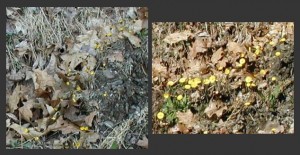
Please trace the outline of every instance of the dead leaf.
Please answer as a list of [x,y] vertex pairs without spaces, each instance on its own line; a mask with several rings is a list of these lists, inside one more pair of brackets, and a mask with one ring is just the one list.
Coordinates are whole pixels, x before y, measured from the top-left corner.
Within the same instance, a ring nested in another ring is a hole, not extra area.
[[148,148],[148,140],[146,136],[144,136],[142,140],[137,140],[139,141],[135,144],[143,148],[149,149]]
[[28,139],[33,139],[35,137],[39,137],[43,135],[44,135],[44,133],[35,131],[35,129],[33,128],[28,128],[21,126],[18,124],[15,123],[11,125],[10,128],[11,128],[17,132],[18,134],[22,135],[25,139],[30,140]]
[[238,43],[234,42],[228,42],[227,47],[229,52],[233,52],[233,54],[238,55],[236,54],[245,53],[243,54],[247,53],[248,50],[242,45]]
[[54,76],[54,75],[56,72],[57,67],[57,63],[56,58],[54,54],[51,54],[51,57],[49,62],[47,66],[44,70],[45,71],[49,74],[47,75],[51,75]]
[[35,69],[33,70],[34,74],[32,76],[34,84],[35,89],[41,88],[42,90],[46,90],[47,87],[50,87],[55,88],[55,83],[56,83],[53,77],[54,76],[49,75],[46,71],[42,71],[38,69]]
[[76,133],[80,131],[77,126],[70,122],[66,120],[65,121],[61,115],[56,121],[56,122],[48,126],[47,130],[46,130],[47,132],[54,131],[61,131],[62,133],[63,134]]
[[22,118],[28,122],[31,122],[31,118],[33,117],[33,112],[32,114],[31,108],[33,108],[33,104],[32,103],[34,102],[23,102],[23,106],[19,108],[19,112],[20,112]]
[[179,120],[178,122],[186,125],[186,127],[190,129],[191,128],[196,125],[197,121],[197,117],[195,116],[194,115],[191,111],[190,109],[185,112],[181,112],[179,110],[176,114],[176,116],[177,116]]
[[154,59],[152,62],[152,76],[155,77],[159,76],[161,73],[165,73],[163,74],[167,73],[167,67],[164,66],[160,64],[160,63],[159,59]]
[[114,51],[110,53],[109,54],[107,57],[107,59],[111,62],[117,61],[122,62],[124,61],[124,57],[122,51],[118,50],[117,50],[115,51]]
[[192,37],[192,33],[188,31],[185,31],[181,32],[177,32],[170,34],[163,39],[163,41],[165,41],[167,43],[173,45],[171,44],[177,43],[181,41],[186,41],[191,35]]
[[15,50],[16,51],[18,52],[18,55],[22,57],[23,55],[27,53],[27,51],[31,50],[30,49],[29,45],[27,41],[28,40],[25,40],[21,42],[14,47],[16,47]]
[[123,35],[128,38],[131,43],[132,44],[136,47],[141,47],[141,40],[137,37],[130,33],[126,31],[125,32],[124,30]]
[[91,112],[88,116],[85,117],[85,123],[89,126],[91,127],[92,125],[93,120],[97,113],[97,111],[93,111],[95,112]]
[[91,31],[87,31],[86,34],[77,36],[76,38],[78,42],[79,41],[81,43],[83,44],[81,45],[87,45],[91,47],[93,47],[97,44],[95,43],[99,43],[101,41],[97,36],[97,31],[93,30],[89,30]]
[[212,63],[215,64],[223,57],[224,53],[223,48],[219,48],[216,52],[214,52],[211,58]]
[[219,100],[215,101],[211,100],[208,106],[204,111],[204,113],[206,113],[209,118],[212,118],[213,115],[216,115],[217,117],[218,118],[222,116],[223,115],[223,111],[226,110],[227,110],[227,106],[226,105],[225,106],[223,102]]
[[143,26],[143,21],[139,19],[137,20],[135,20],[133,25],[130,27],[134,34],[135,33],[140,32],[142,30]]
[[7,75],[8,79],[12,81],[17,82],[22,80],[25,79],[25,75],[26,77],[25,73],[25,69],[22,69],[17,72],[15,71],[17,70],[13,69],[10,74]]
[[9,96],[8,105],[10,112],[12,113],[18,108],[18,104],[20,100],[21,91],[21,87],[18,85],[17,85],[13,92],[11,96]]

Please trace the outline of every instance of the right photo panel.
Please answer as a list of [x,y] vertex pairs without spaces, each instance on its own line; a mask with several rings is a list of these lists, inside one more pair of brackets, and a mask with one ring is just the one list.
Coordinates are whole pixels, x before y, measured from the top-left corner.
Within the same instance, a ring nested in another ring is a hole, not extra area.
[[294,22],[157,22],[152,24],[152,134],[294,134]]

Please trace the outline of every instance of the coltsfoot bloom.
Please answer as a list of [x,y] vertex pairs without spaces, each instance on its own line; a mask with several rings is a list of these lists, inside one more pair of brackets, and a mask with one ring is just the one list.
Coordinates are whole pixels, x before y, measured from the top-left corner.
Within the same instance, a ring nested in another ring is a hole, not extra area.
[[201,83],[201,79],[199,78],[195,78],[194,77],[193,82],[199,84]]
[[281,55],[281,54],[278,50],[275,54],[277,57]]
[[239,61],[239,62],[241,65],[245,64],[246,60],[243,58],[242,57]]
[[271,77],[273,78],[270,80],[275,81],[278,79],[276,77]]
[[188,90],[191,89],[191,85],[185,85],[184,88]]
[[209,77],[209,81],[210,83],[214,83],[216,80],[216,76],[213,75]]
[[206,86],[207,85],[210,83],[210,80],[208,79],[204,79],[203,82]]
[[168,81],[167,86],[173,86],[175,83],[172,81]]
[[252,77],[248,76],[245,78],[245,82],[248,83],[252,82]]
[[177,97],[177,101],[178,99],[179,101],[183,99],[183,96],[182,95],[178,95]]
[[167,99],[171,96],[170,95],[169,93],[164,93],[164,95],[163,95],[165,99]]
[[163,119],[164,117],[164,113],[162,112],[158,112],[157,117],[159,119]]
[[260,69],[260,74],[264,76],[266,74],[266,70],[262,69],[261,71]]
[[185,82],[187,78],[183,78],[185,77],[179,79],[180,84],[181,83],[184,83]]
[[226,76],[227,75],[230,74],[230,69],[226,68],[225,71]]
[[249,102],[244,103],[245,106],[248,106],[252,103]]

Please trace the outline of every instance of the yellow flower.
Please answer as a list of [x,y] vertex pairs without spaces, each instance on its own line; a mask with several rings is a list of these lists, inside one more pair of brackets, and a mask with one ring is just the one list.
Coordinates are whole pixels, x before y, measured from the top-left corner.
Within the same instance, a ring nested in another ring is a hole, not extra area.
[[212,75],[209,77],[209,79],[210,83],[214,83],[216,80],[216,76]]
[[105,98],[107,95],[107,93],[105,91],[103,95]]
[[94,48],[96,49],[100,48],[100,44],[98,43],[96,43]]
[[201,79],[199,78],[195,78],[194,77],[193,82],[199,84],[201,83]]
[[217,68],[219,69],[217,70],[222,70],[224,68],[221,66]]
[[252,77],[248,76],[245,78],[246,83],[248,83],[252,82]]
[[209,132],[208,131],[204,131],[203,134],[208,134]]
[[81,126],[80,129],[82,131],[88,131],[89,129],[89,127],[85,126]]
[[226,68],[225,71],[226,76],[227,75],[230,74],[230,69]]
[[23,129],[24,131],[24,133],[29,133],[29,129],[27,128]]
[[244,103],[245,106],[248,106],[252,103],[249,102]]
[[70,85],[70,82],[68,81],[67,80],[66,85]]
[[189,79],[188,82],[189,86],[190,85],[193,83],[193,79]]
[[275,54],[276,56],[280,56],[281,54],[278,50]]
[[246,86],[249,87],[252,85],[250,83],[246,83]]
[[77,150],[81,145],[80,142],[74,142],[74,146],[76,147]]
[[259,45],[258,45],[257,45],[254,47],[256,50],[261,48],[260,47]]
[[170,95],[168,94],[170,93],[166,93],[163,95],[165,99],[168,99]]
[[178,99],[179,101],[183,99],[183,96],[182,95],[178,95],[177,97],[177,101]]
[[112,33],[107,33],[106,35],[107,37],[111,37],[112,35]]
[[256,49],[255,54],[256,55],[258,56],[261,52],[261,50],[260,49]]
[[192,88],[196,88],[198,85],[199,84],[195,82],[194,81],[191,85]]
[[184,78],[180,78],[179,82],[182,83],[184,83],[186,80],[186,78],[182,77]]
[[251,87],[255,87],[257,85],[255,83],[251,83]]
[[189,89],[191,88],[191,85],[185,85],[184,88],[188,90]]
[[269,44],[273,46],[276,44],[272,41],[270,41]]
[[164,113],[163,112],[159,112],[157,115],[158,120],[159,119],[163,119],[164,117]]
[[275,81],[278,79],[276,77],[271,77],[273,78],[270,80]]
[[80,86],[78,85],[77,84],[76,89],[77,91],[81,91],[82,90]]
[[239,61],[239,62],[241,65],[245,64],[246,60],[243,58],[242,57]]
[[93,71],[91,71],[90,74],[93,75],[96,73]]
[[172,81],[168,81],[167,86],[173,86],[174,84],[174,82]]
[[243,57],[241,58],[245,57],[245,53],[241,53],[240,57]]
[[280,42],[285,42],[286,40],[286,38],[282,38],[281,37]]
[[274,134],[276,132],[276,128],[272,128],[271,130]]
[[41,139],[38,137],[34,137],[35,142],[36,141],[39,141]]
[[208,79],[204,79],[203,82],[206,86],[207,85],[210,83],[210,80]]
[[261,71],[260,69],[260,74],[264,76],[266,74],[266,70],[262,69]]

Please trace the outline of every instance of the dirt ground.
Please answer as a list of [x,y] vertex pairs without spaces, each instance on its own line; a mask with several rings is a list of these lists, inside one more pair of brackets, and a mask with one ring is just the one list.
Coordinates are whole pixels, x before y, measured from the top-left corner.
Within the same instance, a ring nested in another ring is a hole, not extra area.
[[152,23],[152,86],[153,134],[279,134],[294,133],[294,23],[261,23],[257,22],[243,23],[226,22],[222,23],[181,23]]
[[6,28],[6,148],[11,149],[21,148],[26,149],[100,149],[139,149],[148,148],[148,77],[147,73],[148,51],[148,8],[91,8],[77,7],[63,8],[59,7],[55,8],[50,7],[44,8],[35,7],[23,8],[6,8],[7,17]]

